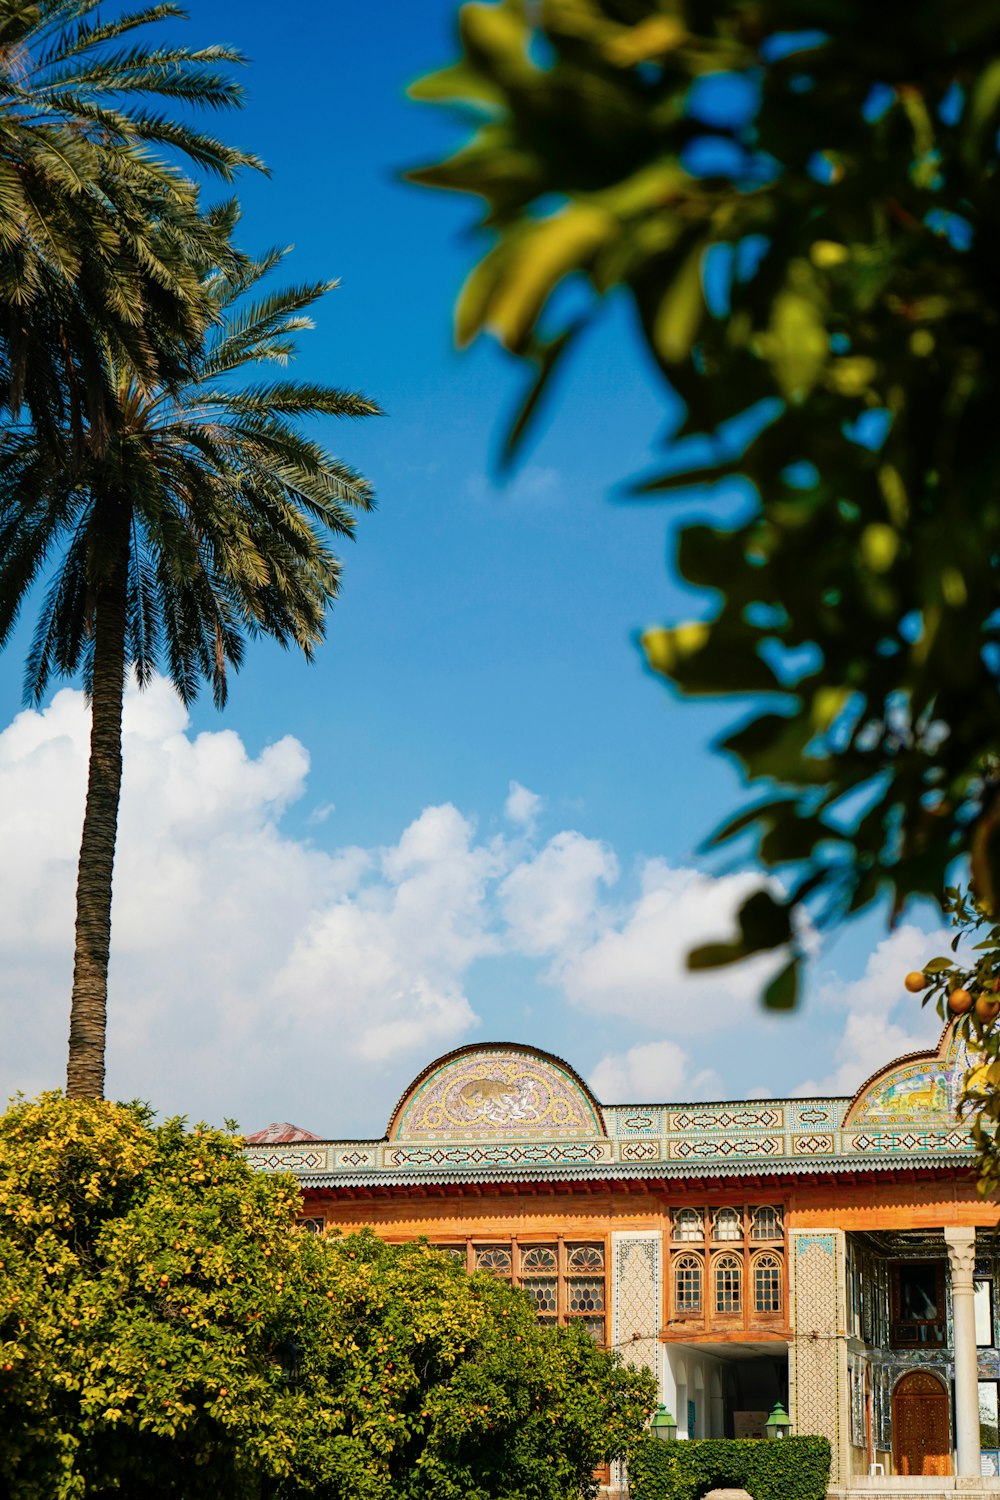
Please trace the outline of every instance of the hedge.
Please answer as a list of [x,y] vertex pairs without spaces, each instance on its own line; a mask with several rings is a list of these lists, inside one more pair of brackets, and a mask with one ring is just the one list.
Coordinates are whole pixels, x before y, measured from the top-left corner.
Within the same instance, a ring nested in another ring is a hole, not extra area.
[[831,1451],[828,1439],[820,1437],[792,1437],[782,1440],[687,1440],[664,1442],[651,1437],[645,1440],[629,1462],[628,1471],[631,1500],[700,1500],[710,1489],[732,1487],[745,1489],[754,1500],[825,1500],[830,1475]]

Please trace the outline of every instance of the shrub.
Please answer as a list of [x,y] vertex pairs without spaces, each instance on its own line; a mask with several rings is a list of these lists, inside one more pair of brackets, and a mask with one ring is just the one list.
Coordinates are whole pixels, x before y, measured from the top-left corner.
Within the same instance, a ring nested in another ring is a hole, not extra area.
[[791,1437],[781,1441],[739,1440],[709,1440],[662,1442],[649,1437],[634,1454],[629,1464],[629,1481],[632,1500],[698,1500],[713,1488],[733,1487],[745,1489],[754,1500],[825,1500],[830,1475],[831,1455],[829,1440],[821,1437]]

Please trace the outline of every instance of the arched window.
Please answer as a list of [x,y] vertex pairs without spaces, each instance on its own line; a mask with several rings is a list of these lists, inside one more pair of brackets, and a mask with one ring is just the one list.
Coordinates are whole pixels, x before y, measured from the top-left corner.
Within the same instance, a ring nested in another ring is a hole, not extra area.
[[464,1244],[458,1244],[451,1243],[447,1244],[431,1244],[429,1248],[443,1254],[460,1263],[464,1267],[466,1260],[466,1248]]
[[699,1256],[691,1254],[684,1254],[675,1258],[673,1265],[674,1287],[674,1311],[678,1314],[699,1314],[702,1310],[702,1262]]
[[716,1257],[713,1264],[715,1311],[720,1314],[739,1314],[742,1309],[742,1263],[735,1255],[722,1255]]
[[755,1312],[763,1314],[780,1313],[782,1306],[782,1265],[778,1257],[772,1254],[760,1253],[754,1257],[752,1264],[754,1307]]
[[674,1241],[702,1241],[704,1237],[704,1228],[701,1214],[693,1209],[683,1209],[675,1214],[673,1232],[672,1237]]
[[529,1276],[552,1274],[556,1273],[558,1269],[558,1259],[556,1247],[544,1245],[534,1245],[522,1251],[521,1264],[522,1275]]
[[512,1257],[510,1248],[506,1246],[477,1246],[475,1250],[475,1266],[476,1270],[488,1272],[502,1279],[509,1279],[512,1269]]
[[716,1241],[741,1241],[743,1237],[742,1217],[739,1211],[730,1207],[717,1209],[713,1217],[712,1238]]
[[603,1247],[598,1244],[569,1245],[567,1261],[568,1270],[571,1274],[584,1273],[593,1274],[604,1272],[604,1256]]
[[774,1241],[783,1239],[783,1233],[782,1212],[780,1208],[769,1206],[762,1206],[751,1209],[751,1241]]

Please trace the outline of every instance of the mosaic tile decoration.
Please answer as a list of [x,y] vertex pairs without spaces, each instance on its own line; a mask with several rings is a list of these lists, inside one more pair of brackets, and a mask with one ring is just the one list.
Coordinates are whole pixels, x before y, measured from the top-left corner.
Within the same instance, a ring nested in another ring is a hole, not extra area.
[[966,1040],[956,1034],[947,1038],[936,1057],[920,1056],[891,1065],[873,1079],[851,1106],[843,1125],[856,1128],[863,1125],[875,1128],[907,1124],[931,1124],[934,1116],[943,1123],[953,1123],[961,1077],[970,1065]]
[[513,1050],[479,1049],[447,1060],[424,1079],[403,1106],[394,1133],[395,1140],[451,1140],[482,1136],[541,1134],[549,1138],[604,1136],[604,1125],[589,1098],[568,1071],[549,1058]]
[[297,1173],[322,1171],[328,1167],[328,1153],[325,1147],[320,1149],[279,1149],[249,1146],[245,1149],[251,1168],[258,1171],[271,1172],[291,1171]]
[[428,1144],[424,1146],[386,1146],[383,1153],[384,1166],[391,1168],[487,1166],[496,1167],[557,1163],[572,1164],[609,1162],[611,1158],[610,1142],[543,1142],[453,1143]]
[[837,1336],[841,1326],[840,1307],[844,1277],[844,1240],[841,1232],[820,1233],[792,1231],[790,1235],[793,1311],[793,1324],[799,1335],[790,1347],[790,1410],[795,1430],[829,1438],[832,1452],[831,1485],[836,1485],[844,1473],[845,1420],[847,1416],[846,1355],[842,1366],[841,1341]]
[[886,1067],[853,1099],[798,1099],[675,1105],[617,1105],[598,1108],[567,1064],[525,1048],[497,1046],[465,1049],[426,1070],[398,1108],[393,1138],[388,1141],[248,1143],[246,1154],[256,1171],[294,1171],[315,1183],[358,1185],[469,1176],[487,1180],[532,1178],[533,1174],[610,1177],[626,1166],[633,1177],[669,1176],[851,1169],[857,1165],[888,1170],[931,1159],[959,1162],[972,1156],[972,1138],[950,1110],[967,1056],[963,1043],[945,1037],[938,1054],[912,1057]]
[[614,1233],[612,1243],[612,1346],[617,1349],[625,1363],[657,1372],[662,1300],[662,1236],[644,1231],[622,1231]]

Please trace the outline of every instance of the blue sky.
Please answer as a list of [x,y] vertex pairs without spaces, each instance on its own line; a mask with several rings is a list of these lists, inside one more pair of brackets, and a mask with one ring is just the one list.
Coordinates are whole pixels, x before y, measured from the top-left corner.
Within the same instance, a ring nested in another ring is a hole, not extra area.
[[[934,1034],[898,981],[926,950],[910,926],[881,948],[883,926],[868,920],[816,955],[804,1010],[791,1020],[761,1016],[746,976],[691,983],[678,965],[687,931],[722,927],[744,884],[694,880],[695,847],[738,796],[736,775],[707,748],[728,714],[717,706],[678,705],[644,671],[633,640],[646,624],[685,617],[693,603],[670,577],[672,509],[617,500],[614,489],[655,455],[669,408],[621,303],[614,305],[580,351],[519,470],[505,487],[490,477],[498,430],[524,376],[493,346],[453,351],[451,305],[472,256],[473,204],[405,186],[400,170],[434,158],[459,138],[443,114],[404,99],[406,83],[452,55],[453,6],[445,0],[306,1],[283,10],[251,0],[194,0],[187,38],[234,43],[248,54],[248,108],[220,128],[267,159],[273,175],[242,182],[245,244],[295,243],[288,276],[342,278],[303,343],[298,372],[371,393],[387,416],[327,432],[328,443],[374,479],[380,510],[360,525],[326,647],[312,668],[264,644],[253,649],[223,717],[202,703],[187,726],[164,692],[134,706],[116,899],[109,1066],[111,1091],[216,1120],[234,1114],[247,1129],[286,1117],[332,1135],[379,1133],[399,1090],[437,1052],[482,1038],[531,1041],[564,1055],[606,1093],[682,1096],[833,1086],[849,1091],[886,1056]],[[72,873],[85,742],[80,700],[65,695],[47,715],[22,717],[0,740],[0,817],[9,854],[0,949],[7,973],[0,994],[13,1038],[0,1069],[7,1092],[59,1084],[63,1063]],[[22,635],[0,661],[0,724],[19,712]],[[21,822],[29,797],[44,814]]]

